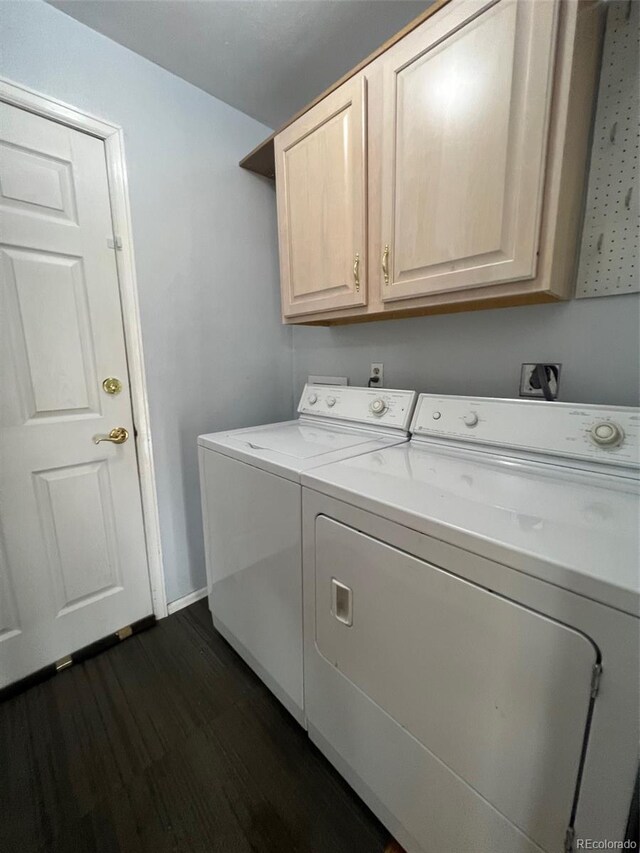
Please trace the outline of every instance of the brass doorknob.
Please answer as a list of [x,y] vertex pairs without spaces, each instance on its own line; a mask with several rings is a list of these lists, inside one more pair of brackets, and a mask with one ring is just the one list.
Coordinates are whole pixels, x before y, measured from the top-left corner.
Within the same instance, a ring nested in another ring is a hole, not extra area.
[[127,441],[129,434],[127,429],[123,427],[117,427],[112,429],[108,435],[98,435],[94,436],[93,440],[96,445],[103,441],[111,442],[117,444],[122,444]]

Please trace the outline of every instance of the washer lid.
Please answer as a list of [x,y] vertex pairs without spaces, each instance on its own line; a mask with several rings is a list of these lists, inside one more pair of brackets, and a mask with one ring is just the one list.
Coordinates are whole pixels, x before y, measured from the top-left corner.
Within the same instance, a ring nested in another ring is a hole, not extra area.
[[302,423],[296,420],[282,423],[199,436],[198,441],[200,446],[217,451],[297,481],[301,470],[337,461],[347,457],[381,449],[400,442],[407,441],[407,436],[401,433],[392,436],[380,435],[376,431],[325,424]]
[[483,453],[412,442],[319,468],[302,476],[302,484],[455,545],[636,615],[640,610],[639,535],[640,499],[636,480]]
[[230,443],[235,443],[238,447],[258,451],[271,451],[289,457],[293,460],[307,460],[337,450],[353,448],[371,441],[371,434],[342,431],[295,423],[283,426],[264,427],[248,433],[230,435],[228,439]]

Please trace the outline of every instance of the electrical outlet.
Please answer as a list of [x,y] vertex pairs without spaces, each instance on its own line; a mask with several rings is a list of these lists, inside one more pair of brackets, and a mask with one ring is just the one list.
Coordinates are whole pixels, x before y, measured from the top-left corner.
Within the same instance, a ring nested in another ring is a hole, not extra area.
[[371,363],[369,375],[369,387],[382,387],[384,383],[383,363]]
[[[521,368],[520,387],[520,396],[525,397],[540,398],[544,399],[545,395],[537,374],[538,363],[523,363]],[[546,377],[552,399],[557,399],[559,390],[559,384],[561,368],[561,364],[553,363],[540,363]]]

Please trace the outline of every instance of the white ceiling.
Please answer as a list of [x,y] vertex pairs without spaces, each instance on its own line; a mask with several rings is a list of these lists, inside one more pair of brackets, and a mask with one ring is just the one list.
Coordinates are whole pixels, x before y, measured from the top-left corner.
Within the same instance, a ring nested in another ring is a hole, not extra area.
[[271,127],[277,127],[426,8],[432,0],[48,0],[51,4],[74,18]]

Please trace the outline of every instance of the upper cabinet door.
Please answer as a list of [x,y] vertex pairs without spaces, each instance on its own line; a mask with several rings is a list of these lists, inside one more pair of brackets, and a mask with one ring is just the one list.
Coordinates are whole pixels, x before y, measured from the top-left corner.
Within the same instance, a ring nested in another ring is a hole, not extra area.
[[278,135],[275,140],[276,176],[283,316],[287,317],[366,304],[366,79],[359,75],[336,90]]
[[383,126],[381,132],[381,197],[380,270],[382,298],[385,302],[535,277],[536,269],[558,2],[518,2],[514,0],[455,0],[387,52],[383,65]]

